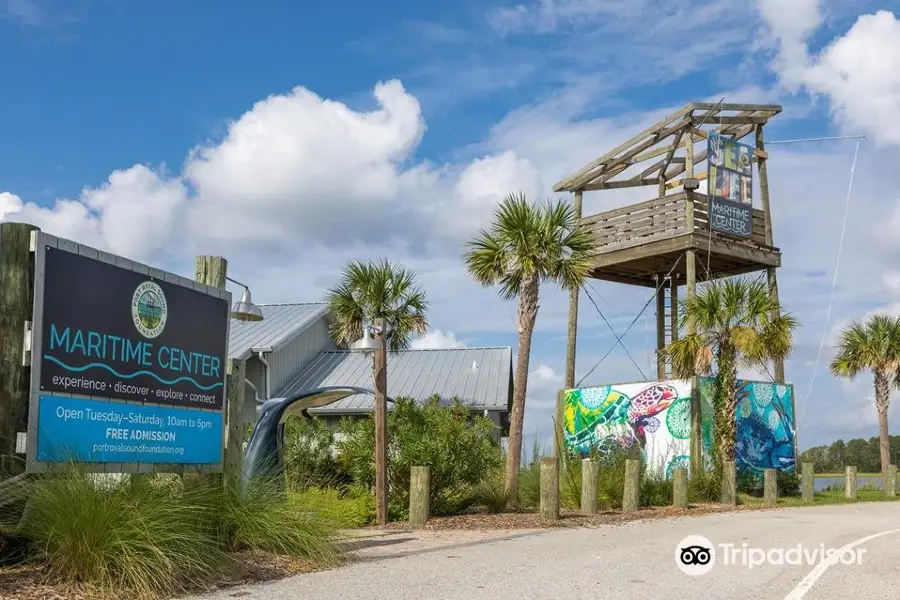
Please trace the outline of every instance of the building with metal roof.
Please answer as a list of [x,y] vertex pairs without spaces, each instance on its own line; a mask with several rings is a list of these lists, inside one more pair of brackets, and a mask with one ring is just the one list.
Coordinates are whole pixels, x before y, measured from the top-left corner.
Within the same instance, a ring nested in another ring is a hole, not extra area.
[[[247,385],[245,418],[254,420],[257,403],[269,398],[283,397],[310,388],[329,386],[373,387],[372,355],[369,351],[340,348],[334,343],[329,330],[331,319],[325,303],[259,305],[265,319],[257,322],[233,322],[230,330],[229,357],[247,361]],[[497,424],[502,435],[506,435],[512,395],[512,352],[510,347],[479,347],[473,348],[409,350],[389,353],[387,362],[388,394],[392,397],[407,397],[423,402],[436,395],[446,404],[457,398],[476,412],[482,413]],[[362,415],[374,411],[373,396],[356,394],[332,405],[308,411],[331,422],[345,416]]]

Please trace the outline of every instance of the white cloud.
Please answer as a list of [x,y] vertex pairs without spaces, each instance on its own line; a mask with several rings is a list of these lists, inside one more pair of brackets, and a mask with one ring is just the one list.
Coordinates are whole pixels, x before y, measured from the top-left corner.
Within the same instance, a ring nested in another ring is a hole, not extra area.
[[823,23],[817,0],[795,0],[791,2],[759,0],[760,11],[779,47],[779,53],[773,65],[784,83],[793,90],[802,85],[812,93],[827,96],[834,117],[846,132],[867,134],[879,143],[900,146],[900,22],[892,12],[885,10],[860,16],[847,32],[835,38],[817,54],[809,54],[808,38]]
[[529,372],[526,405],[536,410],[554,410],[557,402],[557,393],[563,386],[563,377],[561,373],[557,373],[553,368],[543,363],[539,363],[537,367]]
[[448,331],[445,333],[438,329],[433,329],[411,342],[410,347],[417,350],[432,349],[448,349],[465,348],[466,344],[456,338],[453,332]]

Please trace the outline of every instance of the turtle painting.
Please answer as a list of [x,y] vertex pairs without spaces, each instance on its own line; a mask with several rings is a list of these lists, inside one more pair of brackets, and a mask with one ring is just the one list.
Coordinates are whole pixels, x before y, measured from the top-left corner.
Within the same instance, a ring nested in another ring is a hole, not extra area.
[[[684,416],[679,410],[677,420],[667,419],[662,415],[667,409],[682,398],[673,382],[658,382],[647,384],[631,384],[567,390],[565,410],[565,440],[570,449],[583,456],[596,452],[607,455],[612,449],[639,446],[646,454],[648,443],[648,435],[660,435],[680,446],[682,424],[678,421]],[[677,436],[669,436],[667,430],[674,427],[679,431]]]

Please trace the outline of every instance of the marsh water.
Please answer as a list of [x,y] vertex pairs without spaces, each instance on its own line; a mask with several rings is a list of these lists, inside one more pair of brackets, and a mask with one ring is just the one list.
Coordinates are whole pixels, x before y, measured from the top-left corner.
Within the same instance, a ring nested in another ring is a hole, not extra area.
[[[843,488],[845,484],[845,477],[840,476],[834,477],[815,477],[814,482],[814,491],[822,491],[829,487]],[[857,488],[861,489],[865,487],[875,487],[880,489],[883,485],[881,477],[863,476],[857,476]]]

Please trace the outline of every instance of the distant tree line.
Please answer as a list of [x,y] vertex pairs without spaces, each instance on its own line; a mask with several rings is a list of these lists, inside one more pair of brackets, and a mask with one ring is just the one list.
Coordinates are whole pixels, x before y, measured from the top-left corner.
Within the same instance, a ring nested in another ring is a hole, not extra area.
[[[881,472],[880,447],[880,437],[872,437],[867,440],[859,438],[845,442],[840,439],[831,444],[813,447],[801,453],[799,463],[812,462],[817,473],[826,472],[842,472],[846,466],[856,466],[859,472]],[[891,464],[898,464],[900,460],[900,436],[889,436],[890,458]]]

